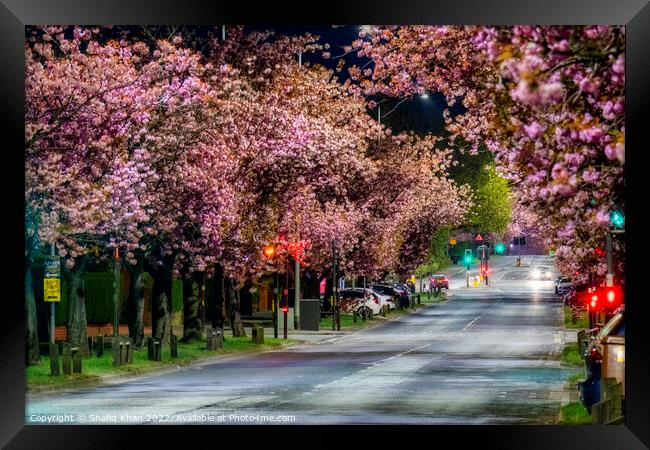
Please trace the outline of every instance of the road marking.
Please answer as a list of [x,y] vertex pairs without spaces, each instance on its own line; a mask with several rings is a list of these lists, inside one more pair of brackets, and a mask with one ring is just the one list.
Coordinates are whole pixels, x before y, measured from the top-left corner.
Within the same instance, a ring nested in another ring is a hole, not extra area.
[[462,331],[464,331],[465,330],[479,319],[480,319],[481,316],[479,316],[477,317],[464,327]]

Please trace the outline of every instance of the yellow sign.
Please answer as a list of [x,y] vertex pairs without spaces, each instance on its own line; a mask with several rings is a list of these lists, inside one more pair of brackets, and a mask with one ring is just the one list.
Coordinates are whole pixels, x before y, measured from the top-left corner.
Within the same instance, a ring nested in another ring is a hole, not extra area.
[[455,239],[450,239],[449,242],[450,245],[455,245],[457,244],[457,240]]
[[416,278],[413,274],[411,277],[411,281],[414,285],[416,281]]
[[60,289],[60,278],[44,278],[44,302],[61,302]]

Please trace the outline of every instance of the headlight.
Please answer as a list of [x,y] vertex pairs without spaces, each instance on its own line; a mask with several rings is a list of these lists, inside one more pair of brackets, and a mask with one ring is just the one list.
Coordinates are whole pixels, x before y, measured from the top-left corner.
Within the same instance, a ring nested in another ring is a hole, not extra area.
[[549,278],[553,277],[552,276],[552,273],[549,271],[546,272],[546,277]]

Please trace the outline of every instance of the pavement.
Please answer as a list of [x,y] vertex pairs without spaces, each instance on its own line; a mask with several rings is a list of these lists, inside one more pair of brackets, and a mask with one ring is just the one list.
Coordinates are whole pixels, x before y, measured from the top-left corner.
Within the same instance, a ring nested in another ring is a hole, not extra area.
[[493,281],[489,287],[465,288],[464,272],[450,276],[450,300],[427,306],[413,313],[360,332],[296,333],[289,337],[313,341],[280,350],[215,360],[179,368],[175,371],[68,392],[27,395],[26,423],[65,423],[78,424],[143,423],[248,424],[253,423],[344,424],[556,424],[561,404],[567,401],[565,379],[575,368],[562,366],[557,355],[566,342],[575,342],[575,332],[565,332],[562,323],[561,303],[553,296],[552,281],[530,280],[530,266],[546,262],[545,257],[530,257],[525,267],[516,267],[513,256],[493,260]]

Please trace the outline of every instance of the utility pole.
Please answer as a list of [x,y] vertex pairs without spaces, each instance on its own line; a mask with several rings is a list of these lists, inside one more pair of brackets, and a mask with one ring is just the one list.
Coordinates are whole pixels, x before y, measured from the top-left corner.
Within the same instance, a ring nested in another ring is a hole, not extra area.
[[278,305],[279,283],[279,276],[277,270],[276,273],[273,295],[272,304],[273,321],[274,327],[274,338],[278,338]]
[[624,234],[625,230],[623,229],[609,230],[606,237],[606,257],[607,267],[606,286],[610,287],[614,285],[613,278],[613,260],[612,262],[613,254],[613,234]]
[[613,286],[613,279],[612,256],[613,249],[612,236],[612,232],[608,231],[606,238],[606,257],[607,267],[606,286]]
[[295,286],[294,299],[295,303],[294,308],[294,329],[300,329],[300,320],[299,322],[300,316],[300,263],[296,258],[295,263]]
[[288,302],[289,294],[288,296],[289,288],[289,283],[290,261],[289,256],[287,256],[287,261],[285,281],[285,287],[283,293],[283,305],[284,327],[284,339],[286,340],[288,336],[288,330],[287,332],[288,324]]
[[340,332],[340,317],[338,297],[338,264],[337,253],[336,240],[332,240],[332,256],[333,288],[333,328]]
[[[50,343],[53,344],[55,343],[55,302],[50,302]],[[50,252],[51,256],[55,256],[55,246],[53,242],[51,245],[51,250]]]
[[118,304],[119,300],[120,280],[120,273],[121,267],[119,255],[119,250],[117,246],[115,250],[114,267],[114,279],[113,286],[114,290],[113,295],[113,337],[117,339],[119,335],[119,327]]

